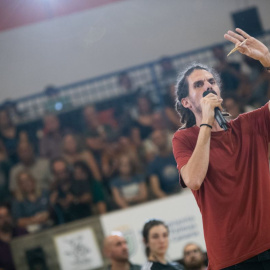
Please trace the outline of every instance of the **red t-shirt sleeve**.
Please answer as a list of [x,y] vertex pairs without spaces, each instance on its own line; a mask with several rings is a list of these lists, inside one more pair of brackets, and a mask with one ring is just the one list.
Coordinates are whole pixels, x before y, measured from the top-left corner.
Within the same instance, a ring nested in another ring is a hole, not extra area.
[[172,140],[173,149],[173,153],[177,164],[177,168],[179,173],[179,178],[181,186],[184,188],[186,187],[180,172],[182,167],[187,164],[187,163],[191,156],[193,152],[194,148],[189,142],[188,138],[185,135],[185,130],[178,130],[175,134]]
[[268,103],[262,107],[251,112],[246,113],[242,114],[234,121],[233,121],[235,126],[237,126],[241,125],[242,130],[248,134],[257,133],[261,135],[262,136],[267,138],[268,142],[270,142],[270,118],[269,105]]

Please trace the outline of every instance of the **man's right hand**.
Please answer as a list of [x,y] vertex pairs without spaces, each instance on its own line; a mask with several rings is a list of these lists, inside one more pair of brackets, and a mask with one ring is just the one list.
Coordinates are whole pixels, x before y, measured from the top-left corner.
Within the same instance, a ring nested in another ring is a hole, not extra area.
[[216,95],[212,93],[209,93],[209,94],[202,98],[200,102],[202,110],[202,123],[211,125],[212,126],[214,124],[215,118],[214,119],[215,114],[214,110],[216,107],[220,108],[221,111],[223,111],[221,104],[223,100]]

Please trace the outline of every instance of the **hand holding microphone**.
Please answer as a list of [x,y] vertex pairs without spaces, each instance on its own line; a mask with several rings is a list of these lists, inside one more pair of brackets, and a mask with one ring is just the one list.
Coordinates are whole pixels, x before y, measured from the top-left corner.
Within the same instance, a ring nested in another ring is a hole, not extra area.
[[[228,128],[227,127],[227,123],[224,117],[221,112],[220,108],[219,107],[215,107],[214,110],[214,116],[220,127],[224,129],[226,132]],[[208,94],[212,93],[216,95],[216,93],[215,92],[210,90],[211,89],[207,89],[203,94],[203,97],[207,96]]]

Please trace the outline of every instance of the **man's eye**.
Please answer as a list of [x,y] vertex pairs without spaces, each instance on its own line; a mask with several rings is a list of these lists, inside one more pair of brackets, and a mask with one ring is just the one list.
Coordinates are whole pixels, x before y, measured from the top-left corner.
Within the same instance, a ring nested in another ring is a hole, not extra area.
[[209,80],[210,84],[214,85],[216,83],[215,80],[210,80],[210,82]]
[[195,85],[195,87],[202,87],[203,86],[203,82],[201,80],[199,83],[198,81]]

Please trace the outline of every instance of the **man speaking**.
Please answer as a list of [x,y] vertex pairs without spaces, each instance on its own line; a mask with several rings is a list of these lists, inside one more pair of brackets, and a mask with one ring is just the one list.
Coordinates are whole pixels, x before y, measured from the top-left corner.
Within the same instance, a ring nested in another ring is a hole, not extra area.
[[[222,110],[220,92],[220,80],[218,74],[207,67],[199,64],[194,64],[187,68],[180,76],[176,87],[177,97],[177,109],[180,115],[183,126],[175,134],[173,140],[173,150],[180,176],[180,181],[183,186],[191,189],[199,207],[202,215],[205,239],[209,261],[208,270],[229,269],[240,269],[251,270],[270,269],[270,179],[268,159],[268,145],[270,141],[270,102],[261,108],[241,115],[236,119],[226,123],[226,128],[222,128],[215,119],[217,109]],[[223,37],[234,43],[239,52],[259,61],[270,73],[270,53],[266,46],[237,27],[236,32],[229,31]]]

